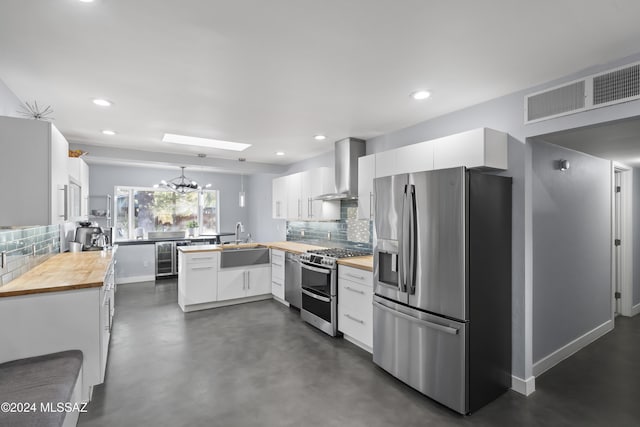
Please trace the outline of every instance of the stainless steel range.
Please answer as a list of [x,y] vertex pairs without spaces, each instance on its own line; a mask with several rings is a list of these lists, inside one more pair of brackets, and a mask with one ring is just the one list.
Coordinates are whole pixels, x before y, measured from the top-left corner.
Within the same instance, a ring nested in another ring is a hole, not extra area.
[[337,260],[341,258],[353,257],[370,255],[370,253],[361,251],[335,248],[337,249],[312,250],[300,255],[302,297],[301,318],[331,336],[337,336]]

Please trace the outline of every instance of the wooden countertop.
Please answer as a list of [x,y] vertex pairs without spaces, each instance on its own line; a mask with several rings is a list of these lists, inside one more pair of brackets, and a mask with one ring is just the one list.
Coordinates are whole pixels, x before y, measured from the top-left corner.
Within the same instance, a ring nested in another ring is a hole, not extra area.
[[263,244],[273,249],[277,249],[293,253],[299,254],[307,252],[309,250],[313,250],[326,249],[326,247],[317,246],[303,243],[286,241],[279,242],[271,242]]
[[115,251],[90,251],[88,252],[64,253],[56,255],[0,288],[0,297],[5,297],[88,288],[101,287]]
[[373,270],[373,255],[367,255],[369,256],[355,257],[338,259],[337,262],[338,264],[365,270],[372,272]]
[[219,251],[223,251],[223,248],[230,249],[241,248],[264,247],[286,251],[298,254],[307,252],[308,250],[321,249],[326,249],[323,247],[296,242],[281,241],[283,242],[253,243],[232,244],[220,245],[195,245],[178,247],[178,250],[184,253],[193,253]]

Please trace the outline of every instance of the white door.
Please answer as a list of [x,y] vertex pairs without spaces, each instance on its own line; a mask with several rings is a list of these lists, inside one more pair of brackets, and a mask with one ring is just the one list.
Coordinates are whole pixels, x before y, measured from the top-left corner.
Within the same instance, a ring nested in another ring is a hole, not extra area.
[[614,184],[615,188],[614,199],[614,268],[614,314],[617,315],[621,312],[621,299],[620,299],[622,288],[622,252],[621,247],[622,231],[621,233],[622,222],[621,183],[621,171],[615,171],[614,176]]
[[246,296],[246,270],[241,268],[239,269],[223,269],[219,270],[218,277],[217,300],[220,301],[242,298]]
[[255,267],[247,270],[247,296],[263,295],[272,293],[271,272],[271,267],[267,265],[264,267]]

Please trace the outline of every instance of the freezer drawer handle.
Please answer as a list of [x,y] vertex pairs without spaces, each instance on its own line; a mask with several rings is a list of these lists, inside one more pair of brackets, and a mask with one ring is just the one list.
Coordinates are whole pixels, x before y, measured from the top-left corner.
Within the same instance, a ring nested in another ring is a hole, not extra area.
[[360,294],[364,295],[365,293],[366,292],[347,286],[345,286],[345,289]]
[[414,317],[397,311],[387,307],[375,301],[373,303],[375,307],[376,307],[389,312],[396,316],[427,327],[443,332],[453,335],[458,335],[458,329],[446,326],[441,325],[431,322],[420,319]]
[[361,324],[364,324],[364,321],[356,318],[348,314],[345,314],[343,315],[351,320],[352,320]]
[[331,301],[330,298],[323,297],[310,292],[304,289],[302,289],[302,293],[306,295],[316,299],[320,301],[328,303]]

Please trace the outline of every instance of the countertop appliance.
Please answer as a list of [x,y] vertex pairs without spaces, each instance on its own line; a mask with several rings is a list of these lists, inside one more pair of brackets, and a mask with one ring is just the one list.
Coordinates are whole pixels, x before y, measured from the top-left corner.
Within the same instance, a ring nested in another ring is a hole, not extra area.
[[473,412],[509,389],[511,380],[511,178],[484,174],[459,168],[455,168],[378,178],[374,180],[376,206],[374,254],[373,361],[402,381],[442,404],[462,414]]
[[285,284],[285,300],[289,303],[290,307],[293,307],[299,310],[301,309],[302,300],[301,285],[301,270],[299,256],[300,255],[289,252],[285,252],[285,274],[284,278]]
[[336,336],[338,332],[337,327],[337,260],[341,258],[371,255],[367,252],[337,248],[333,249],[312,250],[300,255],[301,278],[301,318],[331,336]]
[[81,226],[76,228],[74,241],[78,243],[82,244],[82,251],[98,250],[102,250],[104,246],[110,243],[106,241],[106,237],[103,232],[102,228],[89,225],[91,223],[81,223]]

